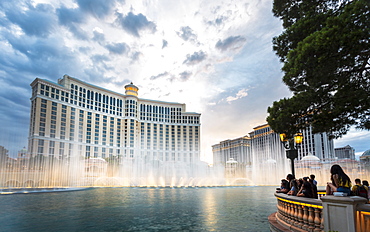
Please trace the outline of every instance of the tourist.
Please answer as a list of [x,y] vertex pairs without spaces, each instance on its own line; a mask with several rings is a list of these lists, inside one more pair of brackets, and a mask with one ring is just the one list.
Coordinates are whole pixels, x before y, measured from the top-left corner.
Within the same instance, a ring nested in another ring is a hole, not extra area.
[[357,178],[356,180],[355,178],[355,184],[352,188],[352,195],[354,196],[358,196],[363,197],[367,199],[368,199],[368,190],[369,190],[367,186],[361,184],[361,180]]
[[303,180],[302,178],[298,179],[295,181],[297,182],[298,192],[301,191],[301,190],[303,186],[304,181]]
[[345,174],[343,170],[339,165],[336,164],[331,167],[330,171],[331,175],[331,181],[333,182],[327,182],[326,193],[326,195],[333,195],[334,192],[341,192],[346,193],[348,197],[349,196],[351,192],[351,182],[349,177]]
[[287,194],[289,195],[296,196],[299,190],[298,187],[297,181],[294,179],[290,182],[290,190]]
[[315,180],[310,178],[308,181],[311,185],[312,188],[313,198],[318,199],[317,187],[314,183],[313,181]]
[[367,180],[363,180],[362,183],[364,186],[368,187],[368,199],[370,199],[370,193],[369,182]]
[[310,178],[315,186],[317,186],[317,181],[315,180],[315,176],[316,175],[312,174],[311,173]]
[[292,182],[290,181],[295,180],[295,178],[293,174],[288,174],[286,178],[287,181],[288,179],[288,182]]
[[281,187],[277,189],[276,193],[288,193],[290,191],[290,187],[289,183],[286,179],[282,179],[281,182]]
[[313,198],[314,194],[313,196],[313,192],[312,185],[308,182],[307,181],[303,183],[302,189],[297,195],[298,197],[302,197]]

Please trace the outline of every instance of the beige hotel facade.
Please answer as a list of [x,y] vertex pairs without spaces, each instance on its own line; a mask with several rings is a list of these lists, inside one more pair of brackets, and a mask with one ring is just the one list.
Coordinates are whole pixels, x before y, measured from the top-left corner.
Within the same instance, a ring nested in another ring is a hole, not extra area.
[[132,84],[125,85],[125,95],[99,87],[69,76],[65,75],[56,83],[43,79],[37,78],[31,83],[32,91],[28,154],[32,156],[40,155],[51,156],[61,159],[70,157],[99,158],[118,157],[124,159],[142,159],[146,161],[152,160],[193,163],[200,160],[200,113],[187,112],[185,104],[142,99],[138,98],[138,87]]

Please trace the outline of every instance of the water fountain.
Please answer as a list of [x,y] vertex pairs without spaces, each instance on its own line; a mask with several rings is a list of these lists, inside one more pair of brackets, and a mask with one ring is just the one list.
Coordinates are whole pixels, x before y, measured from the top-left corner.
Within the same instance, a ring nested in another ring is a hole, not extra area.
[[5,158],[1,160],[0,183],[0,190],[13,189],[58,189],[78,187],[131,187],[135,186],[158,187],[184,187],[207,186],[248,185],[254,185],[254,183],[246,178],[239,178],[236,176],[224,176],[224,167],[210,167],[204,162],[199,161],[191,163],[168,161],[138,159],[126,159],[119,157],[113,157],[109,159],[96,158],[72,157],[65,159],[57,159],[53,157],[41,156],[27,158],[16,160]]

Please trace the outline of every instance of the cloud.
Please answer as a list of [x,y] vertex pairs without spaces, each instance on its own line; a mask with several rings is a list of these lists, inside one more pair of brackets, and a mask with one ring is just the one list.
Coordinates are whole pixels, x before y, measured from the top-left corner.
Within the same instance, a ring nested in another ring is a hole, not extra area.
[[231,50],[237,50],[241,49],[244,45],[246,41],[246,40],[244,37],[240,36],[231,36],[226,39],[222,41],[220,40],[216,43],[215,47],[220,50],[222,51]]
[[200,52],[195,52],[191,55],[188,54],[186,60],[182,63],[185,64],[190,65],[194,65],[199,63],[206,59],[207,55],[202,51],[198,51]]
[[141,58],[143,54],[142,53],[137,51],[138,52],[133,52],[132,56],[131,54],[131,58],[132,60],[131,59],[131,64],[139,60],[140,58],[140,56]]
[[177,32],[177,35],[181,38],[186,41],[190,41],[194,42],[197,41],[197,36],[192,29],[188,26],[184,27],[181,27],[179,32]]
[[75,23],[79,23],[77,24],[84,22],[84,18],[82,13],[81,12],[78,8],[72,8],[70,9],[65,7],[65,6],[59,7],[61,8],[56,9],[56,11],[60,24],[67,26],[69,26]]
[[140,37],[139,32],[142,31],[149,31],[152,33],[156,32],[156,25],[155,23],[148,20],[144,15],[140,13],[140,14],[136,15],[129,11],[128,15],[124,16],[120,13],[117,13],[117,17],[116,22],[117,23],[127,32],[132,35],[136,37]]
[[97,42],[104,42],[105,40],[105,38],[104,33],[103,33],[98,30],[94,30],[93,33],[93,37],[92,39]]
[[227,19],[227,17],[221,16],[217,17],[215,20],[211,21],[211,20],[207,22],[207,24],[216,26],[220,26],[220,25],[224,24],[224,23]]
[[191,77],[192,73],[190,72],[185,71],[179,74],[180,75],[180,79],[183,81],[186,81]]
[[164,72],[164,73],[159,74],[155,76],[151,76],[150,79],[151,80],[155,80],[162,77],[168,76],[169,73],[168,72]]
[[128,53],[130,49],[128,45],[125,43],[110,43],[112,44],[108,44],[104,47],[109,50],[110,53],[117,54],[126,54]]
[[166,40],[162,40],[162,49],[168,46],[168,42]]
[[33,36],[42,37],[46,37],[50,35],[54,29],[56,22],[55,18],[53,15],[54,9],[51,5],[47,4],[39,4],[34,7],[29,4],[29,9],[23,12],[20,11],[20,8],[16,8],[8,9],[5,14],[9,21],[17,25],[24,31],[26,35]]
[[[81,11],[85,12],[92,15],[97,18],[101,19],[110,14],[115,6],[117,1],[113,0],[108,0],[110,1],[104,0],[77,0],[77,3]],[[118,1],[123,3],[125,2],[123,1]]]
[[241,89],[241,91],[240,89],[234,98],[234,96],[230,96],[226,98],[226,101],[230,103],[231,102],[242,98],[248,96],[248,92],[247,94],[248,89]]
[[57,9],[56,11],[58,18],[60,24],[68,28],[71,33],[77,38],[83,40],[87,40],[88,38],[87,33],[78,25],[80,24],[84,22],[85,22],[85,18],[79,8],[76,8],[70,9],[63,6],[62,7]]

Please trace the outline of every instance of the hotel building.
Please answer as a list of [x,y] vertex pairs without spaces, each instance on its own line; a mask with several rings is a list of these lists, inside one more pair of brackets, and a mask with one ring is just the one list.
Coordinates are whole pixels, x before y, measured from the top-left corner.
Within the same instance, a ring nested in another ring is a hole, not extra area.
[[32,90],[28,153],[32,156],[38,155],[53,156],[59,159],[67,157],[78,156],[88,158],[98,158],[119,157],[125,159],[141,159],[146,161],[153,160],[191,163],[199,160],[200,154],[200,113],[186,112],[185,104],[142,99],[138,98],[138,87],[132,84],[125,85],[125,95],[90,84],[64,74],[57,84],[37,77],[31,84]]
[[251,153],[251,142],[249,136],[245,136],[243,137],[231,140],[226,140],[212,146],[213,156],[213,164],[216,165],[220,164],[224,164],[231,159],[235,160],[239,163],[244,163],[242,164],[247,165],[252,162]]
[[[249,133],[249,136],[245,136],[234,140],[226,140],[212,146],[213,150],[213,156],[214,164],[225,164],[228,159],[232,158],[238,162],[251,164],[250,162],[255,163],[276,162],[282,159],[286,159],[285,148],[280,140],[279,135],[272,130],[268,124],[264,124],[253,128],[253,131]],[[330,160],[334,158],[334,154],[333,141],[329,139],[326,133],[312,134],[312,128],[310,128],[301,131],[304,137],[302,144],[298,148],[298,160],[300,160],[307,155],[311,154],[317,157],[322,161]]]

